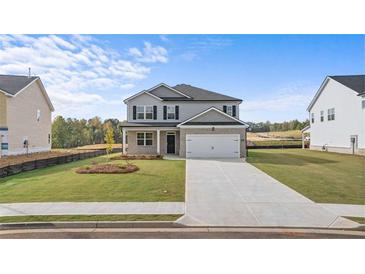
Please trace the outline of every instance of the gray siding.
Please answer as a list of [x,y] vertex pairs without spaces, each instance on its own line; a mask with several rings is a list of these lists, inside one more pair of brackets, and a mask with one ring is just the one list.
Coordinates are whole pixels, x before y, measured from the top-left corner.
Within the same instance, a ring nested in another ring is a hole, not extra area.
[[150,92],[150,93],[155,95],[159,97],[185,97],[180,94],[169,89],[163,86],[159,87]]
[[217,111],[212,110],[190,121],[191,122],[213,122],[211,121],[218,122],[235,122],[231,118],[226,116],[222,114],[217,112]]
[[[236,101],[229,102],[225,101],[217,101],[203,102],[197,101],[183,102],[179,101],[173,102],[164,102],[157,99],[149,95],[144,94],[130,100],[127,104],[127,116],[128,122],[138,122],[142,123],[155,122],[181,122],[186,120],[194,116],[211,107],[215,107],[218,109],[223,111],[223,105],[236,105],[237,111],[237,117],[239,120],[239,106],[240,102]],[[157,120],[133,120],[133,105],[157,105]],[[179,105],[179,120],[163,120],[163,105]]]

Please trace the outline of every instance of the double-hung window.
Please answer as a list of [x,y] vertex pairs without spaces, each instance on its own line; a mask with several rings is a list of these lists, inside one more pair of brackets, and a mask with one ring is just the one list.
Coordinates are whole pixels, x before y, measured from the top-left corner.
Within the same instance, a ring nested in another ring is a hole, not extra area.
[[148,120],[152,120],[153,118],[153,106],[145,106],[145,119]]
[[137,133],[137,145],[140,146],[147,146],[152,145],[152,141],[153,137],[151,132],[140,132],[142,133]]
[[146,120],[152,120],[153,118],[153,106],[137,106],[136,110],[137,114],[137,119]]
[[314,113],[311,113],[311,123],[314,123],[315,121],[314,117]]
[[233,116],[233,106],[231,105],[227,105],[227,112],[226,113],[231,116]]
[[328,109],[328,121],[336,120],[335,119],[335,108],[330,108],[332,109]]
[[137,115],[137,119],[144,119],[144,106],[137,106],[136,109]]
[[320,111],[320,121],[323,122],[324,120],[324,111]]
[[170,120],[175,120],[175,106],[167,106],[167,119]]

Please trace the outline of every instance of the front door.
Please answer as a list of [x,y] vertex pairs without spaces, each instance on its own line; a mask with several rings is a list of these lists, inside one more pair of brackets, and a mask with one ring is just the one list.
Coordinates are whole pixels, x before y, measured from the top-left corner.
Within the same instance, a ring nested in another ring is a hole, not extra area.
[[170,154],[175,154],[175,135],[169,134],[167,136],[167,153]]

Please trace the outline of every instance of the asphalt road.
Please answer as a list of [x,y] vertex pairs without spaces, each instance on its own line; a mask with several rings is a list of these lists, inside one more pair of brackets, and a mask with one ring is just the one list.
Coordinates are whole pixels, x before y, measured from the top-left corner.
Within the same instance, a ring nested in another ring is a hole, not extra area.
[[214,231],[188,230],[180,229],[176,230],[172,229],[164,229],[166,230],[157,229],[153,230],[149,229],[139,229],[138,231],[118,229],[105,229],[90,231],[90,229],[82,230],[69,230],[65,229],[61,230],[41,230],[31,229],[33,230],[0,231],[0,239],[365,239],[365,231],[360,232],[358,231],[353,232],[345,231],[330,231],[327,233],[323,230],[317,232],[312,229],[307,231],[303,229],[299,230],[292,230],[288,229],[278,230],[261,230],[256,232],[252,230],[232,231]]

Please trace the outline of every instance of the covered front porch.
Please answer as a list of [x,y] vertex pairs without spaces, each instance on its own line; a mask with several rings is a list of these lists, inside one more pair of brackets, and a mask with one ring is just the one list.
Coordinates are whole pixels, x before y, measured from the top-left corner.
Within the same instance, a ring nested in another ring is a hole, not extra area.
[[175,155],[179,155],[180,145],[180,131],[177,127],[170,126],[166,127],[122,127],[123,140],[123,144],[127,144],[127,146],[123,146],[123,154],[133,154],[166,155],[170,154]]

